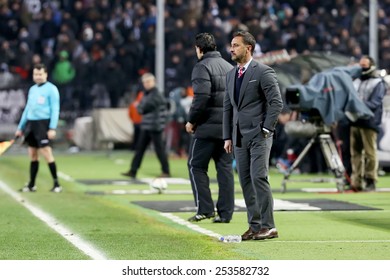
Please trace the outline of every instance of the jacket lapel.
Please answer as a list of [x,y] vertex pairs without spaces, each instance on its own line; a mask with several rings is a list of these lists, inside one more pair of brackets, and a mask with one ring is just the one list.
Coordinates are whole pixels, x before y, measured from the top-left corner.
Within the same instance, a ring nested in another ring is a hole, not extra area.
[[254,68],[256,65],[253,60],[252,61],[249,65],[248,69],[245,72],[244,78],[241,86],[240,90],[238,106],[239,108],[241,104],[244,97],[244,93],[248,84],[248,83],[251,79],[254,73]]

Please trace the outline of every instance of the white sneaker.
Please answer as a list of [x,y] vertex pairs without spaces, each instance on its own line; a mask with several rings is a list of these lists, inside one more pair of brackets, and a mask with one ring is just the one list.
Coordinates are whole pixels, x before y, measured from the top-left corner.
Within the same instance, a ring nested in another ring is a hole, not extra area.
[[55,193],[59,193],[62,192],[62,187],[60,186],[54,186],[50,191]]
[[36,192],[37,188],[36,186],[30,187],[32,188],[28,187],[28,184],[26,184],[23,188],[18,191],[23,192]]

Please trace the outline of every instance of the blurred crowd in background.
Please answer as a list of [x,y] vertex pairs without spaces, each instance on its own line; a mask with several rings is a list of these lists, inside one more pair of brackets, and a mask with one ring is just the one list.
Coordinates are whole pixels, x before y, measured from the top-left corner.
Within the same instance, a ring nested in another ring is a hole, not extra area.
[[[31,84],[31,71],[33,63],[42,62],[48,65],[51,80],[60,87],[63,114],[70,112],[69,118],[84,114],[95,107],[110,107],[127,106],[129,93],[138,92],[140,74],[150,71],[154,73],[155,57],[156,1],[146,0],[137,1],[129,0],[64,0],[60,1],[14,0],[0,0],[0,88]],[[231,62],[229,48],[232,33],[239,29],[247,30],[255,36],[258,43],[255,55],[275,50],[287,49],[290,55],[327,50],[347,55],[357,59],[368,52],[369,41],[368,22],[368,1],[358,0],[296,0],[292,1],[260,0],[194,0],[190,1],[178,0],[166,0],[165,9],[165,80],[165,95],[179,87],[186,89],[190,86],[191,71],[196,59],[194,48],[194,37],[199,32],[210,32],[215,36],[218,43],[218,49],[226,59]],[[381,68],[390,69],[390,0],[380,0],[378,12],[379,30],[379,60],[377,65]]]

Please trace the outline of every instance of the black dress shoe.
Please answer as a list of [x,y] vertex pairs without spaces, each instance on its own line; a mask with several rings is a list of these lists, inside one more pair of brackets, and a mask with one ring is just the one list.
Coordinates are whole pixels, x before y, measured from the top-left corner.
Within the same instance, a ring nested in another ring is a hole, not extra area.
[[211,214],[197,214],[189,218],[188,221],[193,222],[198,222],[205,219],[209,219],[215,217],[215,214],[213,213],[209,213]]
[[214,223],[230,223],[230,219],[228,219],[222,218],[218,216],[216,217],[211,221]]
[[366,183],[365,190],[367,192],[371,192],[376,190],[375,180],[373,179],[366,179]]
[[375,192],[376,191],[376,187],[374,186],[369,186],[365,188],[364,191],[367,192]]
[[135,179],[136,175],[134,172],[128,171],[129,172],[125,172],[121,173],[121,175],[129,177],[133,179]]

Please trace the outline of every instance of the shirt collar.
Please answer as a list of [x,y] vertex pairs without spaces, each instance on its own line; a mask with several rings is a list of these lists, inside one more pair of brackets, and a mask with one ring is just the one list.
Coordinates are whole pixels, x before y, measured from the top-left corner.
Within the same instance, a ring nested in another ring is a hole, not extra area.
[[[252,58],[244,65],[244,69],[243,74],[248,68],[250,63],[252,62],[253,58]],[[237,70],[239,67],[239,65],[237,65]]]
[[37,84],[38,87],[40,87],[46,84],[48,82],[43,82],[45,83]]

